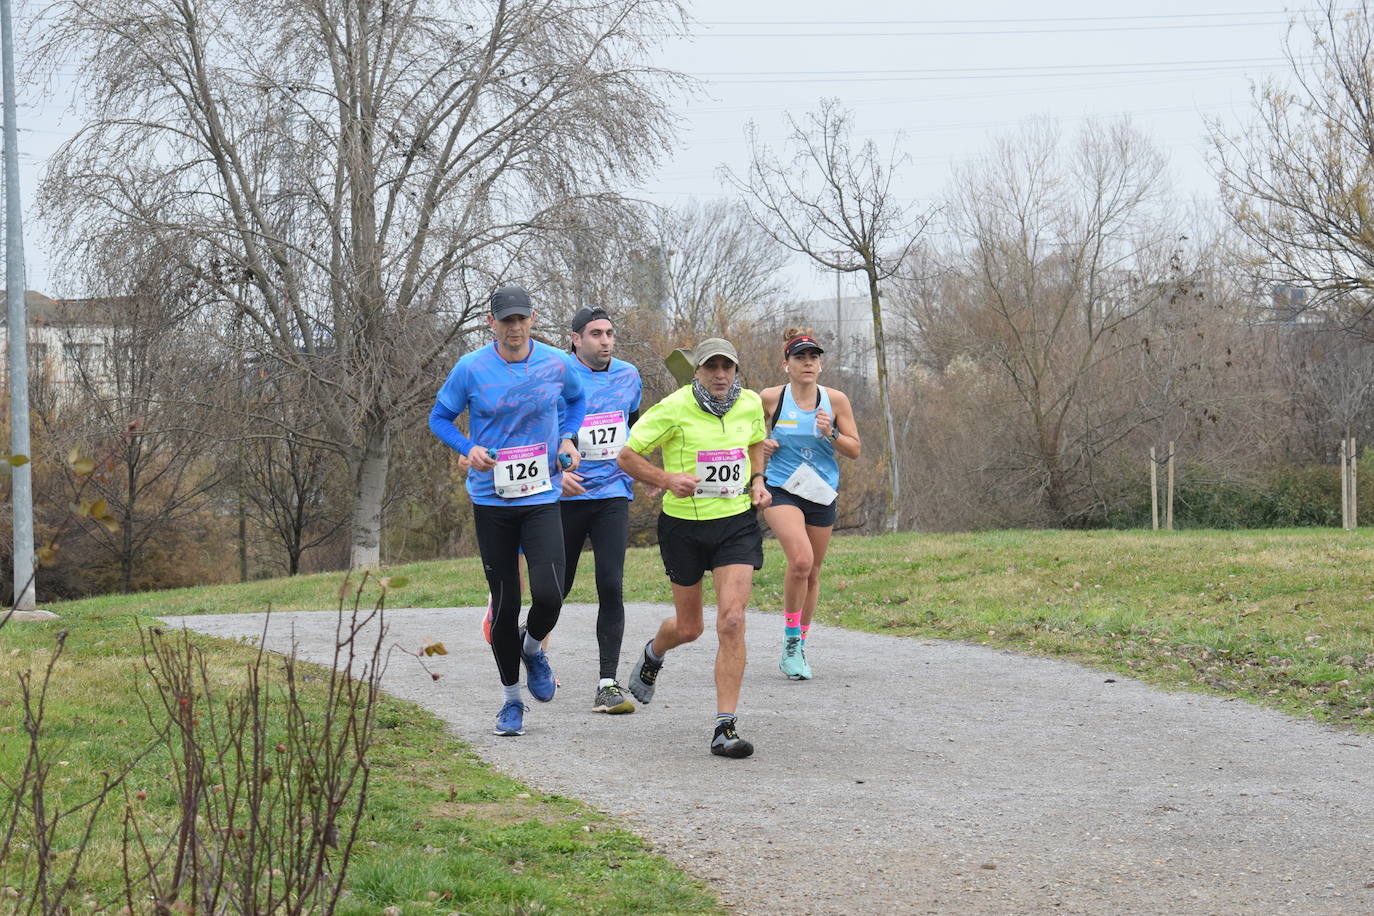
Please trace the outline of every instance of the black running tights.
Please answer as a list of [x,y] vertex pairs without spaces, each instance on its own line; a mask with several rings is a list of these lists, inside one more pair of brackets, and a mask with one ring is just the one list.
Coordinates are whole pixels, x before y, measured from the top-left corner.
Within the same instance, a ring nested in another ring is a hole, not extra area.
[[474,526],[493,606],[492,647],[502,685],[511,686],[519,682],[521,641],[519,630],[521,595],[518,570],[518,552],[522,547],[526,558],[530,599],[527,627],[530,636],[541,641],[555,628],[562,607],[564,562],[560,508],[557,503],[529,506],[495,507],[474,505]]
[[596,629],[599,651],[599,678],[616,678],[624,629],[623,572],[628,532],[628,498],[619,497],[606,499],[564,500],[561,505],[565,560],[564,598],[572,589],[581,553],[586,541],[590,538],[594,557],[595,579],[599,604]]

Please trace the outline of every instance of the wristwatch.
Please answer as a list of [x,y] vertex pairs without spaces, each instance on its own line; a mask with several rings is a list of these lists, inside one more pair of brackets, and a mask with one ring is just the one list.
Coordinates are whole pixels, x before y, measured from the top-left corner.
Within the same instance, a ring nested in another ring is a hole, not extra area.
[[838,438],[840,434],[837,426],[832,425],[832,429],[826,439],[833,444]]

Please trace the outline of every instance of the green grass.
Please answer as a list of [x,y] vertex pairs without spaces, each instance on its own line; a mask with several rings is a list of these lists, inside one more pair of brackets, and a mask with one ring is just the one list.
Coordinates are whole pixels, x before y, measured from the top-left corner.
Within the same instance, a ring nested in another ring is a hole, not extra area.
[[[712,892],[654,853],[616,821],[575,800],[535,792],[489,769],[433,716],[410,704],[386,697],[379,705],[367,810],[347,880],[347,894],[337,912],[346,916],[374,916],[393,906],[405,914],[641,913],[644,899],[657,900],[666,913],[723,913]],[[50,781],[49,808],[68,806],[89,796],[101,770],[117,768],[151,733],[134,689],[144,681],[136,622],[150,623],[149,614],[170,613],[160,593],[79,602],[55,607],[63,619],[46,624],[9,624],[0,633],[0,775],[17,774],[26,746],[20,731],[21,711],[14,678],[25,668],[40,672],[51,657],[54,631],[65,628],[70,634],[48,698],[47,732],[54,773]],[[104,811],[72,899],[75,912],[119,911],[121,794]],[[217,610],[259,611],[272,594],[298,591],[305,606],[337,606],[338,575],[307,584],[282,581],[244,587],[253,597],[234,603],[234,589],[210,589]],[[165,753],[154,752],[130,775],[129,791],[147,795],[134,803],[141,816],[173,811],[174,794]],[[212,682],[232,685],[254,656],[249,646],[192,636],[206,650]],[[25,885],[18,862],[0,863],[0,888]],[[319,590],[334,592],[320,605],[307,597]],[[69,830],[59,865],[71,856]],[[193,601],[196,590],[186,590],[173,600]]]
[[[943,637],[1076,660],[1166,687],[1238,697],[1360,731],[1374,730],[1374,534],[1305,529],[1249,532],[1011,532],[835,538],[825,565],[819,622],[912,638]],[[370,808],[342,912],[361,915],[397,905],[405,913],[637,913],[646,897],[670,912],[720,912],[712,896],[605,817],[571,800],[537,794],[490,771],[426,712],[389,699],[382,709]],[[107,596],[58,606],[62,621],[0,629],[0,768],[12,773],[18,751],[14,676],[24,666],[40,664],[58,626],[72,631],[50,719],[65,760],[59,787],[76,795],[96,770],[117,762],[127,742],[112,744],[105,736],[135,733],[139,719],[133,691],[138,655],[135,621],[149,616],[336,607],[341,575],[330,575],[126,596]],[[392,606],[477,606],[486,597],[478,563],[472,559],[418,564],[387,571],[411,580],[389,598]],[[625,580],[627,600],[668,602],[670,593],[654,548],[630,550]],[[780,605],[783,561],[775,543],[770,541],[751,605],[776,612]],[[118,864],[113,832],[103,833],[85,890],[96,900],[108,899]],[[249,657],[246,647],[205,641],[226,676]],[[569,600],[594,601],[592,577],[586,568]],[[162,778],[151,765],[138,775],[151,789]],[[812,653],[823,660],[823,640]]]

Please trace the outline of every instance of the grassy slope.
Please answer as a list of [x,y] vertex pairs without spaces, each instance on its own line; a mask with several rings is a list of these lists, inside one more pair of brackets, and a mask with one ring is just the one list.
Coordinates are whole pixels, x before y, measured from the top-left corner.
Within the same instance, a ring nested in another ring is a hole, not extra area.
[[[645,899],[657,901],[665,913],[721,913],[713,894],[657,855],[613,820],[572,799],[537,793],[492,771],[430,715],[412,705],[388,698],[379,706],[368,809],[348,878],[349,894],[337,912],[346,916],[373,916],[394,905],[406,914],[642,913]],[[9,624],[0,633],[0,775],[17,773],[25,749],[15,677],[30,666],[38,673],[49,661],[54,631],[64,627],[70,633],[49,697],[46,728],[53,767],[49,808],[86,799],[101,769],[118,767],[150,733],[135,691],[135,682],[144,682],[136,622],[151,623],[147,615],[172,612],[160,594],[107,598],[55,607],[63,619],[49,624]],[[119,820],[123,795],[109,803],[84,861],[75,911],[119,911]],[[146,791],[146,800],[133,802],[142,815],[168,811],[173,798],[165,753],[154,752],[128,781],[131,792]],[[212,679],[229,685],[253,656],[249,647],[195,637],[208,651]],[[270,594],[297,592],[302,583],[282,582],[246,587],[251,596],[234,597],[234,589],[212,589],[218,610],[261,610]],[[338,576],[321,577],[307,587],[334,593],[321,603],[305,599],[305,606],[337,606]],[[0,865],[0,886],[26,886],[18,864]]]
[[[1374,536],[1331,531],[1296,530],[1253,532],[1008,532],[836,539],[825,565],[822,622],[903,636],[941,636],[1074,659],[1160,684],[1241,696],[1301,714],[1369,730],[1374,722]],[[568,800],[536,796],[488,771],[431,718],[411,706],[389,701],[378,751],[373,813],[351,881],[357,913],[395,904],[410,912],[519,912],[527,900],[559,912],[634,912],[644,892],[676,912],[712,910],[711,898],[602,817]],[[341,577],[330,575],[132,596],[109,596],[56,607],[73,636],[56,723],[74,769],[94,767],[109,750],[98,738],[134,716],[131,683],[138,644],[132,623],[136,616],[334,607]],[[411,606],[479,605],[486,595],[476,560],[427,563],[388,571],[411,580],[389,603]],[[17,669],[51,640],[52,624],[0,630],[0,683],[11,683]],[[654,549],[638,549],[627,557],[627,600],[668,601],[669,592]],[[783,564],[775,543],[769,541],[765,570],[758,576],[753,605],[774,611],[779,607]],[[14,724],[12,691],[0,691],[0,729]],[[13,766],[14,735],[0,732],[0,769]],[[589,567],[569,600],[594,601]],[[246,650],[227,646],[216,649],[227,666]],[[811,651],[823,672],[823,638]]]

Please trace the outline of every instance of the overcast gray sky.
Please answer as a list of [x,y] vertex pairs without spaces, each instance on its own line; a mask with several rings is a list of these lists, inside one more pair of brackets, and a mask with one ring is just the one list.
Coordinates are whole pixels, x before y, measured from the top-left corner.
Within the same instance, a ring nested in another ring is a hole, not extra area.
[[[1268,0],[1197,0],[1166,2],[1104,3],[1099,0],[966,0],[950,3],[873,0],[846,3],[815,0],[693,0],[691,36],[668,45],[660,63],[703,80],[703,93],[681,105],[682,135],[676,155],[637,193],[663,204],[722,195],[715,168],[724,163],[740,171],[745,166],[744,125],[754,119],[767,142],[783,139],[786,113],[813,110],[822,97],[836,97],[855,112],[859,134],[887,149],[896,141],[910,157],[900,180],[901,198],[914,206],[931,206],[948,185],[952,166],[986,150],[991,139],[1035,115],[1055,118],[1069,134],[1086,118],[1128,115],[1169,154],[1179,196],[1216,196],[1206,165],[1205,117],[1237,124],[1248,116],[1250,83],[1286,71],[1282,49],[1289,22],[1314,4]],[[75,127],[62,98],[43,99],[30,89],[20,112],[23,196],[31,204],[42,162]],[[50,275],[41,227],[26,230],[30,286],[59,296],[79,294]],[[791,278],[804,294],[833,295],[833,280],[799,263]]]
[[[673,44],[664,63],[704,80],[703,96],[682,106],[685,119],[679,152],[641,192],[662,204],[722,194],[714,169],[724,163],[741,172],[747,162],[743,125],[754,119],[763,139],[777,143],[787,134],[786,114],[814,110],[822,97],[836,97],[853,110],[859,135],[872,138],[886,151],[895,141],[910,158],[900,177],[901,198],[912,207],[931,207],[948,186],[952,167],[987,150],[992,139],[1034,116],[1054,118],[1069,135],[1088,118],[1128,116],[1168,154],[1178,197],[1217,197],[1206,163],[1206,117],[1237,125],[1249,117],[1251,83],[1287,73],[1283,47],[1290,22],[1315,6],[1262,0],[1106,3],[1095,0],[980,0],[946,3],[867,0],[863,4],[809,0],[696,0],[691,38]],[[792,277],[811,296],[833,295],[833,281],[800,264]]]

